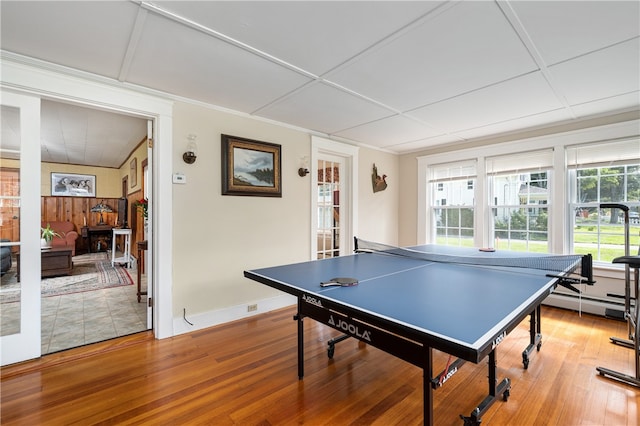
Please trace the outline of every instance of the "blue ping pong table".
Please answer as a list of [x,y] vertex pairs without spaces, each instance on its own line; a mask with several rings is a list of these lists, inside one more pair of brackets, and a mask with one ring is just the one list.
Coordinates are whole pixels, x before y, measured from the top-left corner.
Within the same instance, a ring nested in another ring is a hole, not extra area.
[[[530,343],[523,353],[524,368],[528,366],[530,352],[541,347],[540,303],[580,264],[579,260],[567,260],[565,270],[560,275],[548,276],[550,271],[507,267],[492,267],[436,262],[372,252],[245,271],[245,277],[296,296],[298,300],[297,322],[298,344],[298,375],[301,380],[304,375],[304,353],[303,318],[308,317],[367,343],[422,368],[424,372],[424,424],[433,425],[433,392],[455,373],[460,365],[467,361],[478,363],[488,356],[488,396],[467,416],[461,416],[466,424],[479,424],[483,413],[501,396],[506,402],[510,389],[509,379],[505,378],[498,385],[496,374],[496,348],[517,325],[530,315]],[[481,258],[495,256],[517,257],[525,254],[513,252],[480,252],[476,249],[425,245],[411,248],[415,250]],[[434,348],[458,358],[444,371],[434,377],[432,369],[432,352]],[[321,287],[320,283],[336,277],[354,277],[359,283],[353,286]]]

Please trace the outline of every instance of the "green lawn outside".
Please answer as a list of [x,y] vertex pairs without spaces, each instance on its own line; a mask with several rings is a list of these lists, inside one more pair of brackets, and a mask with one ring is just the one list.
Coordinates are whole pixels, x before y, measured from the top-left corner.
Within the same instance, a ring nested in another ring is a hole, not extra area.
[[[601,244],[605,244],[624,245],[624,227],[621,225],[617,226],[613,225],[605,225],[600,227],[601,232],[600,237]],[[577,243],[593,243],[597,241],[597,228],[594,226],[576,226],[574,229],[574,241]],[[640,226],[635,225],[630,227],[629,233],[630,237],[630,245],[638,245],[640,230]]]
[[[575,254],[592,254],[595,261],[604,262],[610,262],[616,257],[624,255],[624,226],[620,225],[601,225],[600,230],[600,252],[597,254],[597,244],[598,238],[597,227],[580,225],[574,228],[574,239],[575,243],[574,250]],[[502,250],[525,251],[537,253],[548,253],[548,246],[546,241],[529,241],[528,247],[526,241],[522,240],[501,240],[496,242],[495,247],[498,250]],[[637,254],[640,243],[640,226],[633,224],[630,228],[630,254]],[[473,238],[464,238],[459,241],[454,238],[448,240],[443,236],[438,236],[436,240],[436,244],[448,245],[459,245],[463,247],[474,247]]]

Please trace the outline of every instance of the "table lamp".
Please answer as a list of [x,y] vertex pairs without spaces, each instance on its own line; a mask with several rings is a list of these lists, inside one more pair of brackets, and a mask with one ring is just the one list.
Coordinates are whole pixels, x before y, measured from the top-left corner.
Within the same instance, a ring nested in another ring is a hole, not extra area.
[[104,225],[106,224],[103,219],[103,213],[109,213],[113,212],[113,209],[108,205],[104,204],[104,200],[102,200],[102,201],[93,207],[91,208],[91,212],[101,213],[100,214],[100,220],[98,224],[99,225]]

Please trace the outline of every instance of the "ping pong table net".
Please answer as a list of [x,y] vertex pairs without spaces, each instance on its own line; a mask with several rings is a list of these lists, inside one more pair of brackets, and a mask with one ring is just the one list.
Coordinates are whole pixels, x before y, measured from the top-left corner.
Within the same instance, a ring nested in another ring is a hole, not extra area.
[[398,247],[369,241],[354,237],[356,253],[370,252],[443,263],[450,263],[492,267],[507,267],[532,269],[557,272],[565,274],[573,273],[578,274],[585,279],[572,279],[565,275],[555,277],[571,281],[572,284],[593,284],[592,259],[591,255],[551,255],[504,257],[491,255],[465,256],[451,255],[417,250],[404,247]]

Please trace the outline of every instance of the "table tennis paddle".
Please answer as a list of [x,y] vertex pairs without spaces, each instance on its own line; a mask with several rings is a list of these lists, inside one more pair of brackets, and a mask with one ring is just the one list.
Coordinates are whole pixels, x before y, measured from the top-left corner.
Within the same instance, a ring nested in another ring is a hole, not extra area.
[[321,282],[320,285],[321,287],[338,286],[346,287],[350,286],[354,286],[358,284],[358,280],[354,278],[336,277],[336,278],[329,279],[331,280],[325,282]]

